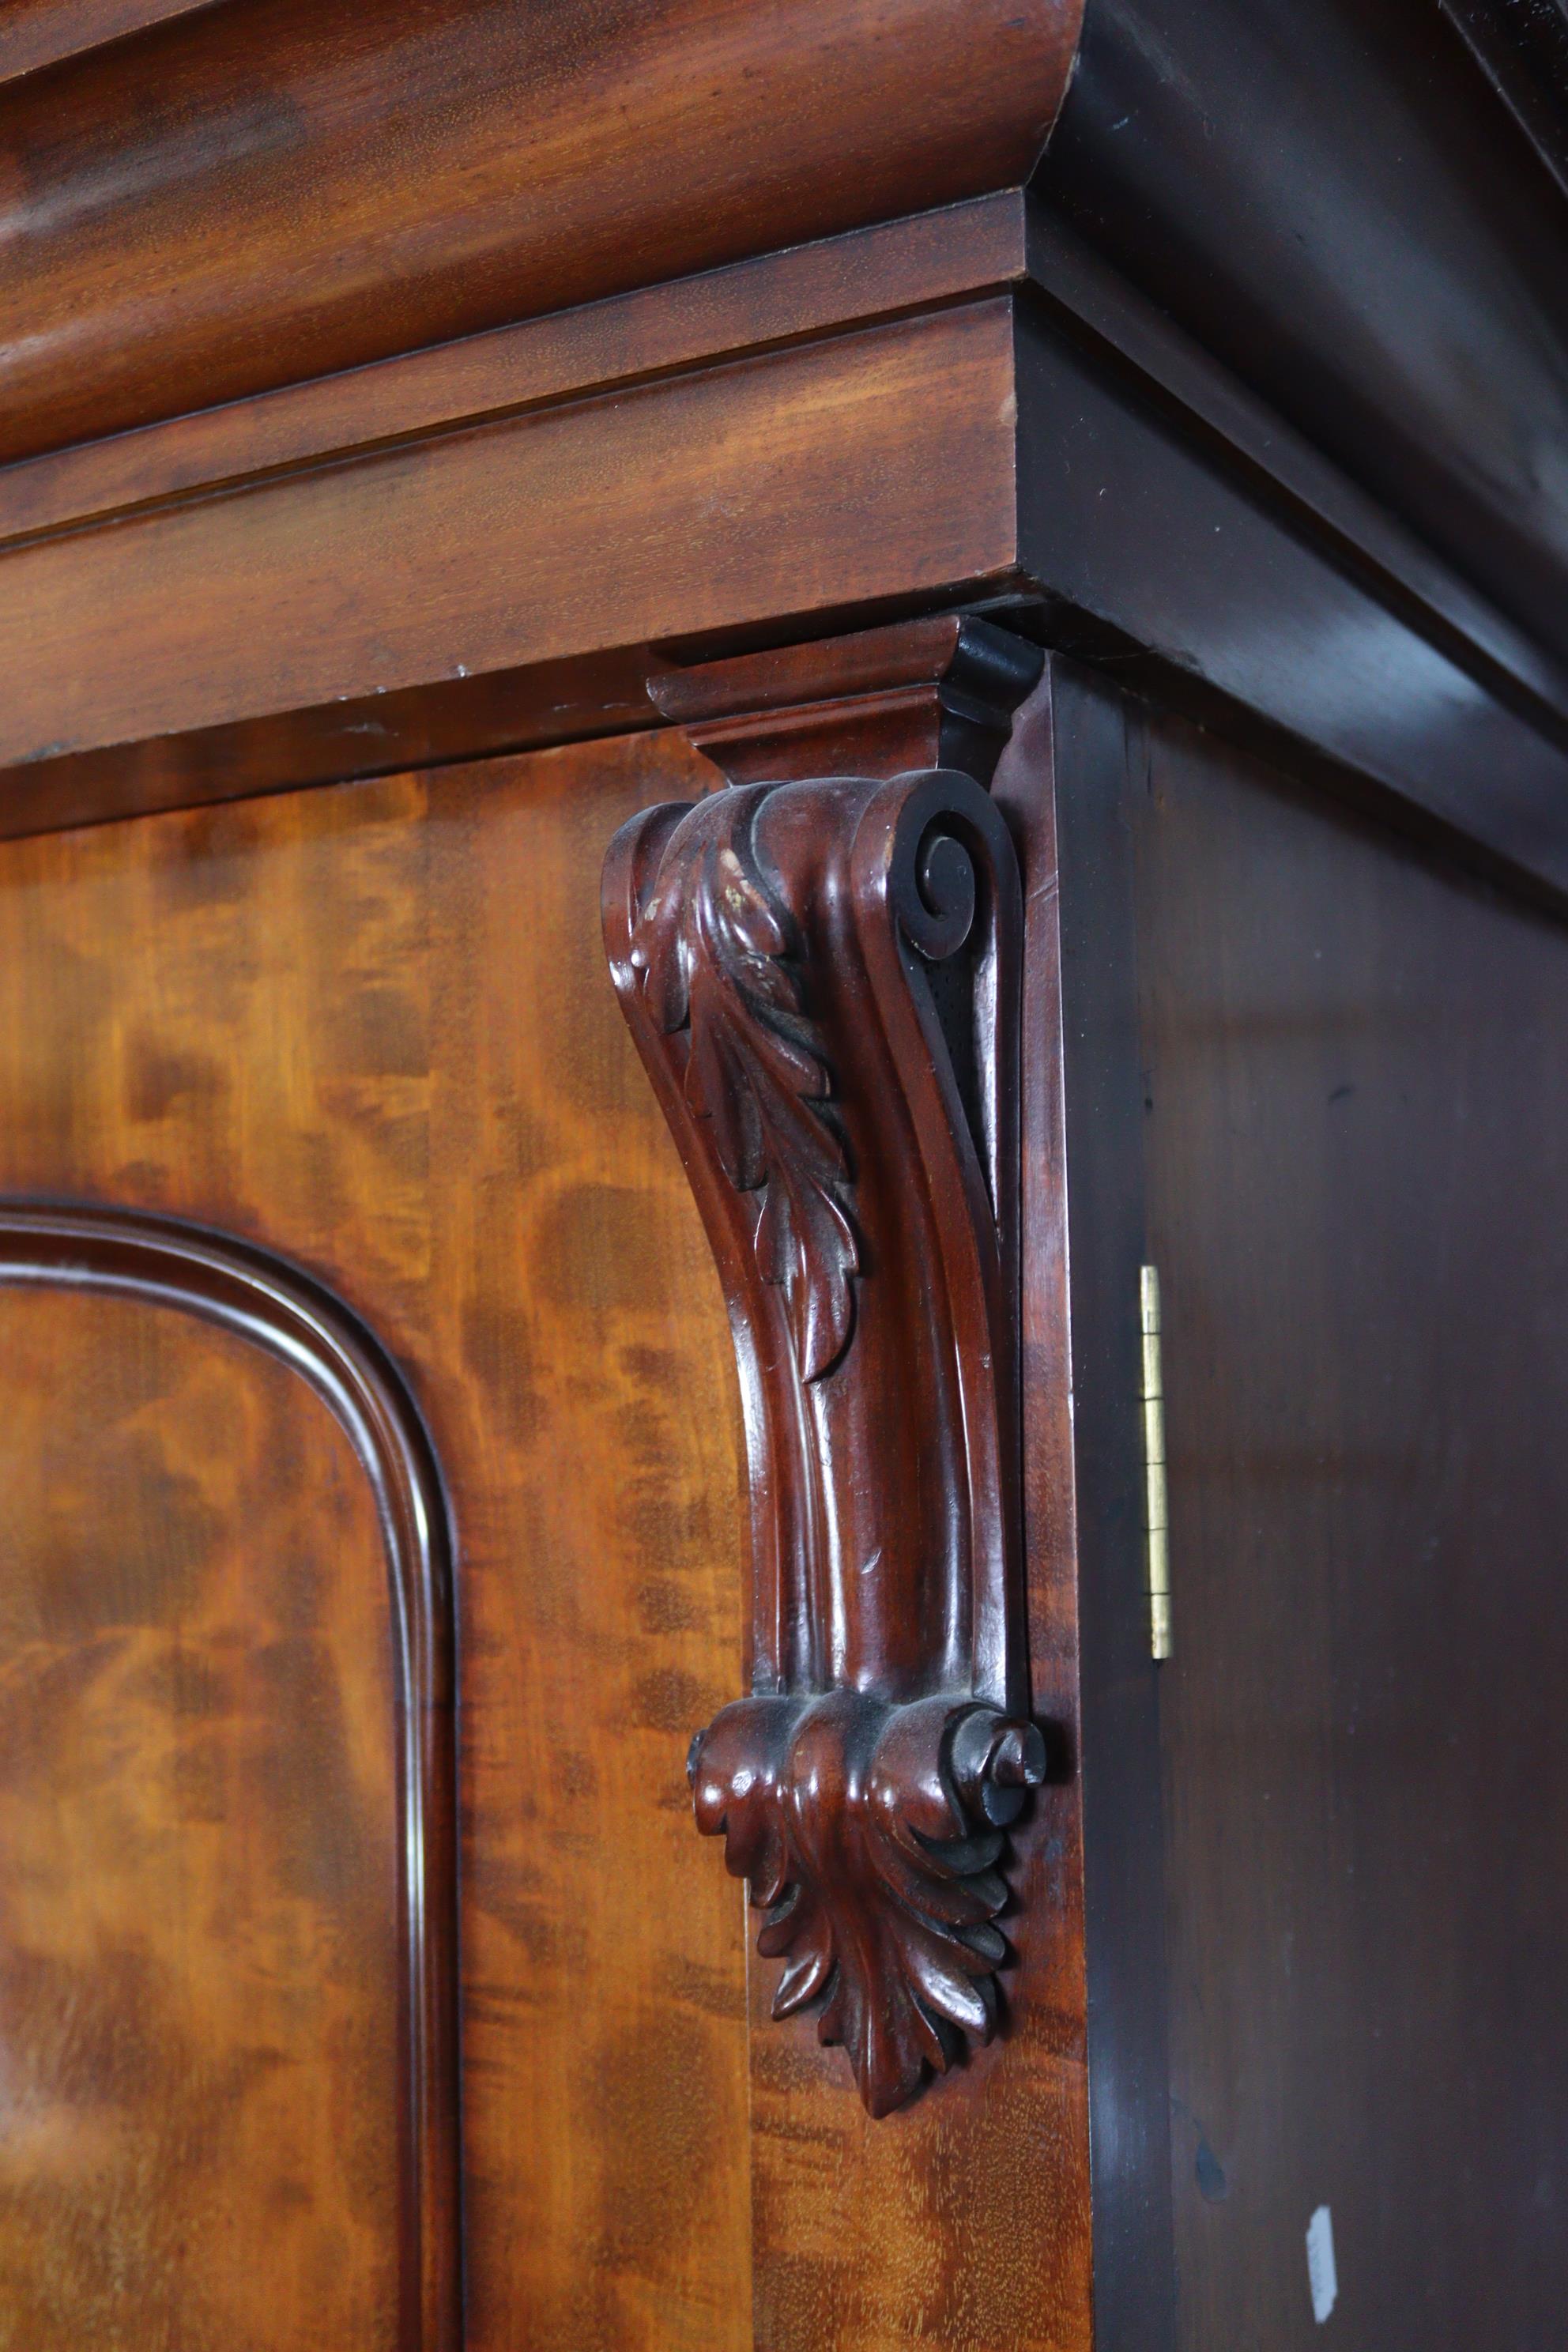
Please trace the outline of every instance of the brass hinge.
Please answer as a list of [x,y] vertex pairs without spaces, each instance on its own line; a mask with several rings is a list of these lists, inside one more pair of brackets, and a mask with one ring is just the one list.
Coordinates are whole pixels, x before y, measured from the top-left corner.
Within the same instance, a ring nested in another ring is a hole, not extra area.
[[1155,1661],[1166,1660],[1172,1653],[1172,1622],[1165,1429],[1162,1356],[1160,1282],[1157,1268],[1148,1263],[1141,1267],[1142,1390],[1145,1464],[1145,1514],[1152,1655]]

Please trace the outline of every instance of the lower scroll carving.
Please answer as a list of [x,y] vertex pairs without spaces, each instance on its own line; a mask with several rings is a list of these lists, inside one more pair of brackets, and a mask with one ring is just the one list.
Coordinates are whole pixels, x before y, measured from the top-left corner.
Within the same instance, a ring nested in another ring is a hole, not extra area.
[[736,785],[692,806],[649,810],[619,834],[605,864],[605,932],[616,989],[701,1208],[729,1302],[745,1407],[752,1494],[752,1696],[726,1707],[691,1746],[696,1815],[766,1912],[758,1948],[784,1961],[773,2015],[815,2009],[820,2040],[845,2047],[867,2107],[884,2116],[997,2027],[1005,1832],[1047,1770],[1044,1740],[1029,1717],[1022,1617],[1016,1373],[1016,1021],[1020,892],[1011,845],[995,806],[971,778],[938,769],[881,781],[850,778]]
[[758,1950],[786,1961],[772,2007],[775,2020],[815,2006],[820,2042],[844,2045],[867,2108],[879,2117],[908,2102],[929,2067],[943,2073],[969,2041],[989,2042],[998,2021],[995,1972],[1008,1955],[995,1921],[1009,1895],[1000,1870],[1005,1830],[1046,1770],[1040,1730],[982,1706],[957,1706],[941,1696],[893,1706],[855,1691],[809,1697],[761,1696],[731,1704],[693,1744],[690,1769],[699,1829],[724,1836],[730,1871],[749,1880],[752,1903],[767,1910]]

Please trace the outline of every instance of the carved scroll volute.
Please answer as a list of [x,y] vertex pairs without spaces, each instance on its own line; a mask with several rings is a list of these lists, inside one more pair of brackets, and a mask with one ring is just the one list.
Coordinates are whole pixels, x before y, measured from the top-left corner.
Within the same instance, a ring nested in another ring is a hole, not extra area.
[[1013,849],[997,810],[970,776],[930,769],[888,780],[845,778],[736,784],[694,804],[647,811],[616,836],[604,877],[606,942],[620,1001],[688,1170],[724,1284],[742,1380],[752,1496],[752,1696],[725,1708],[691,1748],[695,1811],[767,1913],[758,1948],[784,1960],[773,2013],[815,2007],[821,2039],[845,2044],[868,2107],[885,2114],[996,2025],[1005,1831],[1046,1770],[1042,1738],[1028,1718],[1019,1544],[1016,1311],[1017,1150],[1015,1083],[1021,907]]

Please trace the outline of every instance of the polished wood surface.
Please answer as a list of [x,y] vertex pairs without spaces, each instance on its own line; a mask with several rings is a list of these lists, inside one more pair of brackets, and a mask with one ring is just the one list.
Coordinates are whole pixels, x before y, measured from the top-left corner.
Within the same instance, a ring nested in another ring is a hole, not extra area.
[[391,1619],[375,1500],[345,1435],[293,1372],[242,1340],[163,1306],[59,1287],[22,1290],[0,1285],[1,1449],[6,1499],[0,1677],[0,2011],[6,2056],[5,2125],[0,2139],[0,2340],[37,2352],[100,2346],[402,2347],[420,2343],[416,2310],[399,2330],[397,1810]]
[[[1568,719],[1561,664],[1498,624],[1401,531],[1203,353],[1173,338],[1142,302],[1070,248],[1059,264],[1076,306],[1065,318],[1032,302],[1022,308],[1018,376],[1020,554],[1025,574],[1047,591],[1047,625],[1057,643],[1105,663],[1114,677],[1230,733],[1332,790],[1400,805],[1405,821],[1470,845],[1461,853],[1533,878],[1562,902],[1568,895]],[[1216,436],[1231,455],[1216,463]]]
[[[1283,2352],[1308,2342],[1307,2217],[1332,2206],[1346,2344],[1394,2352],[1555,2342],[1560,1829],[1556,1236],[1568,787],[1561,194],[1533,114],[1454,30],[1482,0],[20,0],[0,32],[0,1398],[17,1551],[0,1691],[0,2038],[26,2090],[0,2152],[0,2344],[527,2352]],[[1150,1654],[1138,1286],[1163,1273],[1176,1653]],[[619,832],[616,973],[717,1243],[720,1269],[602,963],[598,879]],[[752,1965],[742,1892],[691,1834],[690,1740],[699,1811],[767,1908]],[[941,957],[966,877],[978,882],[977,970]]]
[[1562,2114],[1568,2093],[1568,1908],[1559,1861],[1568,1826],[1568,1748],[1558,1696],[1568,1675],[1568,1595],[1562,1574],[1568,1370],[1563,1341],[1568,1110],[1561,1044],[1568,1011],[1568,935],[1353,824],[1206,736],[1135,714],[1131,734],[1149,1248],[1163,1293],[1175,1651],[1160,1681],[1168,1855],[1172,2151],[1181,2345],[1314,2345],[1302,2234],[1316,2206],[1331,2206],[1340,2286],[1331,2333],[1353,2352],[1457,2352],[1479,2343],[1551,2343],[1568,2296]]
[[[689,1762],[699,1828],[725,1837],[727,1863],[766,1914],[758,1950],[787,1963],[774,1990],[773,2017],[813,2014],[819,2042],[844,2046],[869,2113],[888,2115],[997,2031],[1007,1945],[994,1922],[1008,1903],[1005,1836],[1047,1774],[1047,1745],[1028,1709],[1019,1492],[1017,1372],[1017,1032],[1023,923],[1016,858],[994,804],[967,774],[934,769],[869,778],[795,776],[646,812],[616,836],[604,872],[605,940],[617,992],[700,1206],[729,1307],[746,1414],[752,1502],[750,1689],[695,1736]],[[833,647],[670,680],[665,701],[743,700],[746,671],[771,672],[775,719],[783,673],[810,713],[856,666]],[[1021,646],[1009,675],[1021,695],[1040,658]],[[897,761],[907,748],[900,709],[888,751]]]
[[[1530,634],[1568,656],[1568,285],[1563,267],[1568,202],[1465,47],[1445,7],[1416,0],[1090,0],[1078,72],[1037,184],[1114,266]],[[1493,16],[1523,28],[1560,15],[1555,0],[1535,6],[1496,6]],[[1455,0],[1474,21],[1483,8]]]
[[[391,2044],[359,2060],[392,2080],[395,2122],[395,2210],[385,2233],[397,2282],[394,2324],[398,2352],[457,2352],[460,2336],[455,1706],[450,1535],[439,1472],[410,1392],[372,1334],[330,1294],[274,1255],[192,1225],[128,1211],[26,1204],[0,1206],[0,1289],[137,1302],[198,1318],[284,1364],[331,1412],[354,1452],[382,1538],[381,1608],[386,1621],[394,1791],[379,1834],[394,1858],[395,1904],[382,1928],[393,1958],[397,2027]],[[163,2298],[145,2263],[127,2264],[120,2281],[128,2326],[152,2326]],[[104,1520],[140,1501],[110,1477],[110,1491],[91,1498]],[[73,1492],[54,1451],[41,1492],[51,1502],[50,1477]],[[212,1817],[245,1834],[245,1802],[232,1822],[223,1804]],[[78,1549],[72,1572],[89,1576],[102,1566]],[[178,1854],[184,1820],[165,1843]]]
[[1041,675],[1045,656],[1029,640],[978,618],[945,614],[815,642],[663,670],[648,681],[649,698],[730,783],[805,780],[815,776],[891,777],[918,769],[954,769],[988,785],[1012,731],[1015,711]]
[[[15,844],[0,855],[0,985],[48,1017],[8,1024],[0,1051],[0,1177],[8,1191],[71,1190],[218,1222],[289,1250],[374,1320],[409,1370],[449,1478],[458,1529],[465,1710],[464,2079],[469,2343],[634,2347],[842,2344],[887,2352],[922,2327],[962,2346],[1087,2344],[1089,2272],[1087,2141],[1072,1789],[1047,1789],[1019,1845],[1005,2037],[943,2088],[944,2107],[870,2125],[824,2052],[758,2059],[749,2136],[739,1895],[693,1846],[682,1766],[689,1732],[732,1693],[741,1663],[737,1423],[723,1308],[680,1174],[598,966],[594,920],[602,847],[627,807],[702,793],[713,771],[669,734]],[[1030,1589],[1037,1711],[1057,1721],[1072,1696],[1060,1528],[1041,1494],[1055,1564]],[[1053,1281],[1061,1276],[1059,1187],[1042,1202]],[[129,970],[116,945],[131,935],[146,943]]]
[[[176,779],[183,773],[179,737],[228,724],[581,656],[678,634],[738,629],[876,599],[942,598],[955,579],[1006,586],[1016,557],[1012,320],[1005,298],[986,299],[526,413],[304,475],[284,475],[205,504],[174,503],[102,529],[41,539],[0,557],[0,655],[14,665],[14,690],[0,715],[0,765],[24,770],[4,788],[26,799],[69,754],[152,745]],[[387,766],[390,748],[373,710],[357,721],[359,764]]]
[[[1055,1572],[1050,1615],[1055,1680],[1070,1687],[1077,1725],[1073,1813],[1083,1870],[1077,1948],[1088,2078],[1086,2167],[1093,2179],[1092,2332],[1097,2352],[1173,2352],[1175,2274],[1171,2207],[1159,1669],[1152,1659],[1145,1540],[1139,1269],[1146,1255],[1142,1130],[1147,1115],[1138,1055],[1138,955],[1129,804],[1142,780],[1127,741],[1129,701],[1104,672],[1054,656],[1029,716],[1038,744],[1026,762],[1006,754],[996,782],[1026,842],[1029,958],[1037,966],[1036,1074],[1026,1060],[1026,1118],[1033,1087],[1042,1168],[1035,1181],[1044,1271],[1025,1295],[1043,1326],[1026,1404],[1050,1440],[1034,1474],[1035,1523]],[[1058,1152],[1065,1167],[1066,1216],[1057,1228],[1049,1205]]]
[[1558,0],[1523,11],[1510,5],[1510,0],[1440,0],[1444,11],[1472,51],[1487,77],[1564,194],[1568,195],[1568,14]]
[[321,459],[340,459],[458,426],[468,427],[616,384],[628,386],[763,346],[822,335],[1016,283],[1027,273],[1027,210],[1023,192],[1015,190],[913,215],[510,325],[0,467],[0,545],[42,532],[95,522],[195,493],[216,491]]
[[[876,2122],[847,2099],[833,2053],[784,2039],[767,2013],[773,1988],[759,1969],[752,1980],[752,2135],[756,2345],[769,2352],[884,2352],[922,2339],[979,2352],[1003,2347],[1085,2348],[1090,2344],[1091,2257],[1079,1787],[1066,1776],[1043,1789],[1015,1840],[1014,1903],[1003,1921],[1016,1960],[1007,1972],[1005,2032],[927,2099]],[[1023,1014],[1031,1044],[1022,1064],[1023,1351],[1026,1369],[1024,1500],[1032,1712],[1062,1732],[1058,1760],[1076,1755],[1076,1574],[1068,1339],[1056,930],[1048,687],[1030,703],[995,780],[1021,853],[1026,913]]]
[[0,79],[24,74],[206,5],[210,0],[7,0],[0,17]]
[[[1531,622],[1510,618],[1460,567],[1447,562],[1371,488],[1327,455],[1310,431],[1291,425],[1251,388],[1241,373],[1181,328],[1055,211],[1031,198],[1026,210],[1027,279],[1042,298],[1046,313],[1067,325],[1130,387],[1137,382],[1149,406],[1184,420],[1184,437],[1212,463],[1218,444],[1229,451],[1237,488],[1269,486],[1263,502],[1279,528],[1302,536],[1373,592],[1382,609],[1378,626],[1399,614],[1484,686],[1559,740],[1568,727],[1568,665],[1552,653]],[[1205,592],[1194,598],[1184,625],[1200,643],[1215,626],[1216,596],[1192,542],[1182,551]],[[1263,634],[1248,665],[1260,686],[1268,674],[1268,654],[1289,656],[1292,643],[1278,624]],[[1165,697],[1179,689],[1180,677],[1167,665],[1159,688]],[[1270,586],[1269,575],[1252,565],[1252,593]],[[1210,515],[1210,535],[1224,538],[1226,518]],[[1285,666],[1307,670],[1310,647],[1303,644],[1299,663]],[[1111,591],[1118,567],[1109,565],[1105,585]],[[1134,640],[1153,654],[1160,640]],[[1149,552],[1158,552],[1161,536],[1151,533]],[[1383,734],[1392,751],[1394,731],[1385,724]]]
[[[1058,225],[999,197],[771,258],[9,470],[15,529],[0,560],[0,630],[17,683],[0,724],[0,834],[27,831],[646,724],[645,687],[671,666],[833,626],[849,629],[962,597],[1005,609],[1013,625],[1117,664],[1118,673],[1343,788],[1395,799],[1561,898],[1568,883],[1568,671]],[[477,517],[497,563],[470,561]]]
[[1023,183],[1039,154],[1071,67],[1082,0],[782,0],[762,11],[704,0],[603,8],[584,0],[498,7],[477,0],[223,0],[1,87],[0,455],[57,446],[810,238]]
[[739,1658],[739,1431],[725,1314],[694,1211],[603,971],[597,931],[598,870],[608,837],[636,806],[700,792],[705,768],[676,738],[645,739],[10,844],[0,856],[0,1188],[187,1215],[280,1249],[370,1321],[410,1378],[449,1484],[458,1547],[463,1720],[463,2073],[468,2344],[481,2352],[529,2346],[710,2351],[748,2343],[750,2245],[743,1956],[740,1892],[693,1847],[683,1763],[690,1729],[732,1694]]

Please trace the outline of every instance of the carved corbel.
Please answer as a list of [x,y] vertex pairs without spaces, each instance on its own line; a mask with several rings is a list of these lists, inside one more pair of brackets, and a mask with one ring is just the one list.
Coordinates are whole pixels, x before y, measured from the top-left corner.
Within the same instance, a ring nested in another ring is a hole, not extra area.
[[[944,765],[875,773],[876,757],[955,724],[976,765],[987,770],[1039,657],[999,631],[944,620],[663,681],[695,740],[749,781],[638,816],[615,838],[604,876],[605,938],[619,999],[684,1160],[723,1280],[740,1371],[752,1486],[751,1690],[693,1739],[689,1767],[699,1828],[724,1838],[728,1863],[765,1912],[758,1949],[784,1961],[773,2013],[815,2009],[821,2040],[844,2044],[868,2108],[885,2115],[997,2025],[1005,1832],[1046,1772],[1044,1740],[1029,1716],[1019,1538],[1016,1338],[1018,875],[1005,824],[975,776]],[[833,740],[851,743],[871,773],[820,776],[788,772]]]

